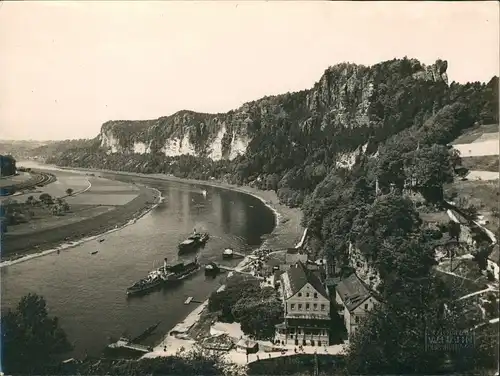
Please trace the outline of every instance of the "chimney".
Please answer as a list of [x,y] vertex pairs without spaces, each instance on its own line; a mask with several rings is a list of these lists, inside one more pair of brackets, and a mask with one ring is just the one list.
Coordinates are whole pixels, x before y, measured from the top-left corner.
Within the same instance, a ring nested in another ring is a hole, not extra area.
[[167,263],[168,259],[166,258],[164,258],[164,266],[165,270],[167,267]]

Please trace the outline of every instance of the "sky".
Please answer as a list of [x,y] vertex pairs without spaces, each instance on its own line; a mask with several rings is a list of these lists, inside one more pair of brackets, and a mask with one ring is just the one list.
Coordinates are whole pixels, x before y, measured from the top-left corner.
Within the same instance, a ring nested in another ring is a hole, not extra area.
[[448,60],[449,82],[488,81],[494,75],[499,75],[499,5],[495,2],[390,2],[240,1],[195,2],[101,1],[48,1],[24,2],[2,1],[0,8],[0,139],[41,139],[95,138],[105,120],[152,119],[186,109],[202,112],[225,112],[260,97],[311,88],[327,67],[345,61],[367,65],[406,56],[431,65],[438,58]]

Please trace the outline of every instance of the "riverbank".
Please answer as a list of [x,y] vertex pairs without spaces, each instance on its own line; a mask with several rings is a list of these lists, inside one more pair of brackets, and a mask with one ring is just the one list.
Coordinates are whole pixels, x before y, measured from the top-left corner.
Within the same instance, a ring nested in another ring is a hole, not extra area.
[[11,265],[48,254],[71,248],[88,241],[104,236],[108,233],[118,230],[133,223],[158,205],[161,199],[161,193],[156,189],[138,185],[138,194],[134,199],[105,213],[89,217],[74,223],[62,224],[57,227],[43,229],[32,233],[13,235],[5,234],[2,238],[2,247],[0,267]]
[[262,201],[274,214],[276,219],[276,225],[274,230],[266,237],[262,248],[284,248],[291,247],[299,242],[304,232],[304,229],[301,224],[302,213],[299,208],[291,208],[279,203],[279,199],[274,191],[266,191],[247,186],[239,186],[215,180],[206,181],[202,180],[179,178],[171,175],[159,174],[147,174],[106,170],[100,170],[80,168],[66,168],[69,170],[83,171],[91,173],[103,173],[141,178],[145,180],[153,180],[168,181],[186,184],[190,184],[236,191],[250,195]]
[[[204,185],[227,189],[230,189],[251,195],[259,199],[275,213],[276,219],[276,227],[259,249],[272,249],[281,248],[281,249],[293,247],[301,243],[303,239],[304,229],[300,224],[302,215],[300,209],[293,209],[280,204],[275,192],[269,191],[263,191],[250,187],[238,187],[220,182],[211,182]],[[185,319],[178,323],[150,353],[144,355],[143,358],[149,358],[163,356],[172,356],[184,352],[189,352],[199,346],[199,342],[189,337],[189,332],[200,320],[206,312],[208,304],[208,299],[193,310]],[[246,357],[235,350],[231,350],[226,355],[226,359],[232,363],[241,364],[246,364]],[[255,259],[254,255],[258,250],[247,256],[234,268],[239,271],[246,270]],[[280,353],[270,353],[265,355],[273,357],[282,355]],[[337,346],[336,352],[338,353],[344,350],[344,346]],[[217,291],[222,291],[226,285],[222,285]],[[188,181],[193,184],[197,184],[195,180]],[[229,336],[233,333],[227,333]]]
[[[155,180],[166,181],[231,190],[250,195],[258,199],[266,205],[275,215],[275,227],[271,233],[265,237],[263,243],[259,249],[284,249],[293,247],[301,243],[305,229],[301,226],[302,211],[297,208],[290,208],[280,203],[276,193],[272,191],[264,191],[251,187],[234,185],[219,181],[206,181],[191,179],[183,179],[163,174],[145,174],[117,171],[74,168],[72,169],[92,173],[108,173],[116,176],[120,175],[139,178],[146,180]],[[197,342],[189,338],[186,333],[199,321],[206,309],[208,299],[196,307],[180,322],[166,334],[161,342],[149,353],[143,357],[172,356],[181,351],[188,351],[197,347]],[[246,257],[236,266],[236,270],[244,270],[253,260],[253,254]],[[175,332],[176,336],[169,334]]]

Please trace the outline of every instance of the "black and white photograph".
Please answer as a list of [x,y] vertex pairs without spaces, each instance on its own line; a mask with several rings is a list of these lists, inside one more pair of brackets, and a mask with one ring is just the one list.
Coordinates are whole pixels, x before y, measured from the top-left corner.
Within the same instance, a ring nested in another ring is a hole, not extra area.
[[111,1],[7,1],[0,1],[0,375],[248,376],[462,375],[499,376],[499,287],[500,183],[499,126],[500,6],[497,1],[298,1],[289,0]]

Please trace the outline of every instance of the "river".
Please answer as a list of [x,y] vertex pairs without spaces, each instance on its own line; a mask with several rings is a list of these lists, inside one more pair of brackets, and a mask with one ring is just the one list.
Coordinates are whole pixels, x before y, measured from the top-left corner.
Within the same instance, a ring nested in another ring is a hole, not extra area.
[[[177,323],[195,308],[195,304],[183,305],[186,298],[191,296],[200,301],[206,299],[221,283],[224,275],[215,279],[205,278],[203,270],[192,276],[177,287],[153,292],[145,296],[129,298],[124,294],[127,287],[148,273],[154,267],[160,266],[164,256],[173,262],[178,259],[177,246],[194,228],[207,230],[211,235],[206,247],[198,252],[200,262],[204,263],[210,260],[221,261],[221,251],[228,247],[245,254],[261,246],[264,236],[272,232],[275,222],[274,214],[257,198],[237,192],[211,187],[203,187],[174,182],[150,181],[149,185],[161,191],[166,200],[134,224],[107,235],[102,243],[91,241],[67,250],[1,268],[2,309],[15,306],[22,296],[30,292],[40,294],[46,299],[49,313],[58,317],[75,349],[70,356],[98,355],[107,344],[123,335],[134,337],[156,322],[162,322],[153,335],[142,343],[151,345],[155,344]],[[240,259],[223,262],[228,265],[236,265]],[[182,260],[191,260],[196,254],[183,256]],[[100,251],[95,255],[89,254],[96,249]],[[207,189],[206,198],[202,193],[202,189]]]

